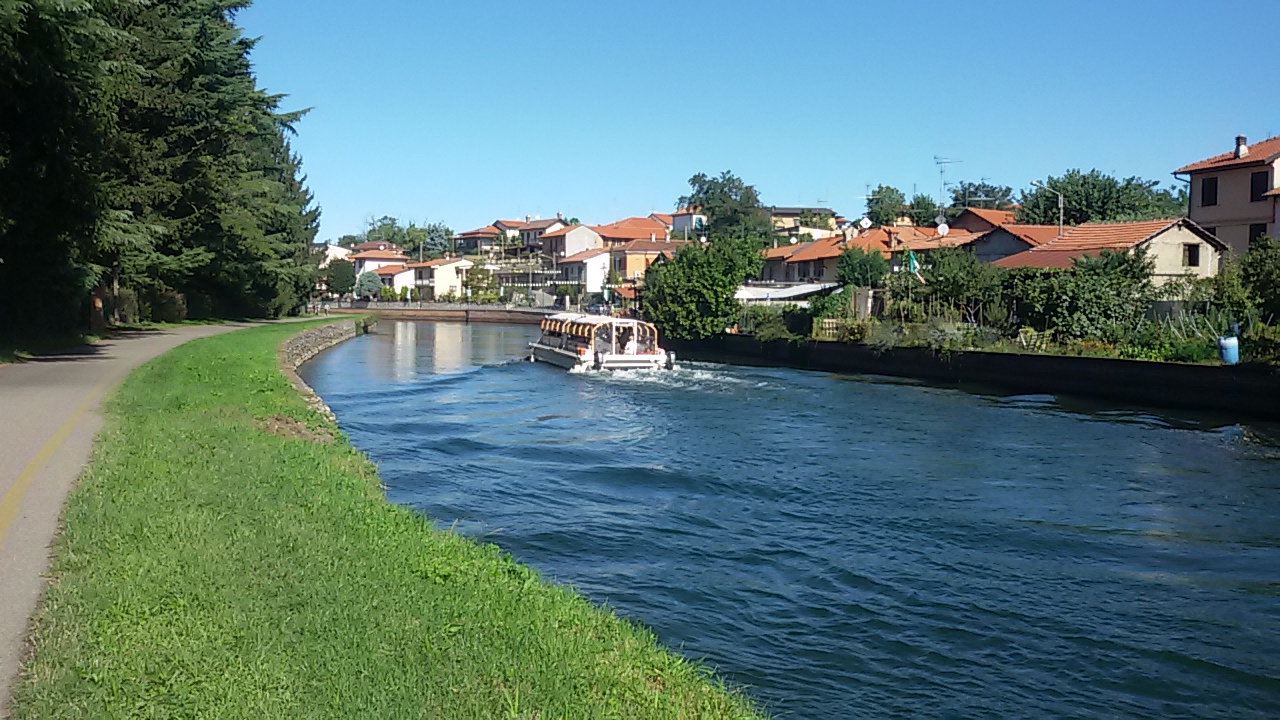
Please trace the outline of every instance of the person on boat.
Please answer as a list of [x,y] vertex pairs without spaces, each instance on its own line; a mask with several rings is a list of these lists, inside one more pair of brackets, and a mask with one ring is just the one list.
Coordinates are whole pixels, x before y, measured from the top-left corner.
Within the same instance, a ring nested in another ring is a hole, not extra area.
[[628,338],[624,346],[624,354],[629,355],[633,355],[637,354],[638,348],[638,344],[633,334],[632,336]]

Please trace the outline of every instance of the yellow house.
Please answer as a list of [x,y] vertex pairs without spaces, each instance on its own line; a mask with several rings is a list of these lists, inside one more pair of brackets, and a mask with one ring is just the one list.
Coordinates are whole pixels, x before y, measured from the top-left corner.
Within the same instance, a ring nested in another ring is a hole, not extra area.
[[682,242],[670,242],[643,240],[636,240],[610,248],[610,269],[617,274],[625,283],[641,284],[649,266],[661,256],[672,257],[677,250],[687,244]]
[[1277,218],[1280,214],[1277,204],[1280,200],[1278,172],[1280,168],[1280,135],[1249,146],[1244,135],[1236,137],[1234,150],[1179,168],[1174,175],[1187,174],[1190,181],[1190,219],[1226,244],[1233,253],[1244,253],[1255,239],[1264,234],[1275,237],[1277,233]]

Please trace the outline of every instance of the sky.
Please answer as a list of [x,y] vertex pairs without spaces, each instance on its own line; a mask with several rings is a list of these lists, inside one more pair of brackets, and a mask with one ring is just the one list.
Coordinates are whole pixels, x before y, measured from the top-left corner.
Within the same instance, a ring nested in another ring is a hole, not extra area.
[[283,109],[311,108],[292,141],[322,212],[321,240],[361,231],[372,218],[390,215],[409,223],[444,222],[458,233],[496,220],[562,214],[593,224],[673,209],[693,174],[730,171],[756,187],[765,205],[828,206],[851,218],[862,215],[868,188],[882,183],[939,197],[941,157],[947,182],[986,180],[1024,190],[1030,181],[1077,168],[1174,183],[1173,169],[1231,149],[1238,133],[1257,141],[1280,133],[1280,94],[1269,37],[1280,24],[1280,3],[1273,0],[1130,0],[915,2],[704,0],[459,0],[260,0],[236,17],[248,36],[260,38],[251,56],[262,87],[287,96]]

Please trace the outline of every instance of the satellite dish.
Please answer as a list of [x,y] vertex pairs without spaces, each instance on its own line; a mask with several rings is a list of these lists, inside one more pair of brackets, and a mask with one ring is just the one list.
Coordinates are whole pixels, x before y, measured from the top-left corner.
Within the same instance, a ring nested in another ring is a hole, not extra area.
[[791,237],[790,240],[790,244],[795,245],[798,241],[796,237],[795,237]]
[[939,236],[944,237],[949,233],[950,227],[944,222],[938,225],[937,229]]
[[867,217],[863,217],[858,224],[863,230],[871,228],[872,222]]

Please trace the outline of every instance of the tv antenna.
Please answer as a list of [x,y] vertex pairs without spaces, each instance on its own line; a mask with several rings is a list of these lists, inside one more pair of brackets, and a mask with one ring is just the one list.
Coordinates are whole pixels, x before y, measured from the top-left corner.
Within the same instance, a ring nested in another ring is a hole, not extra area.
[[945,202],[945,191],[946,183],[945,176],[948,165],[963,162],[963,160],[957,159],[952,159],[938,156],[934,156],[934,163],[938,166],[940,175],[940,183],[939,202]]

